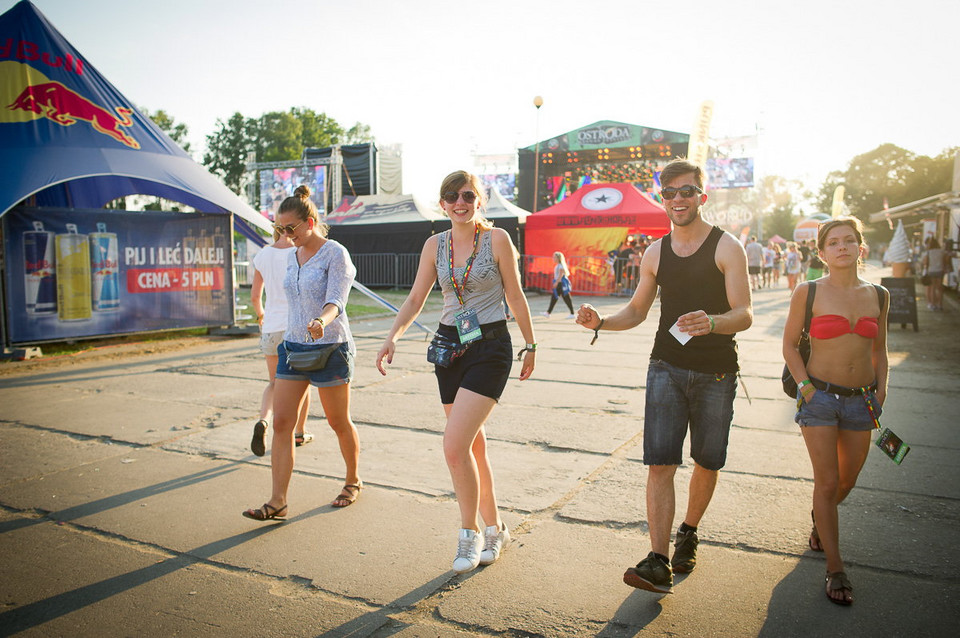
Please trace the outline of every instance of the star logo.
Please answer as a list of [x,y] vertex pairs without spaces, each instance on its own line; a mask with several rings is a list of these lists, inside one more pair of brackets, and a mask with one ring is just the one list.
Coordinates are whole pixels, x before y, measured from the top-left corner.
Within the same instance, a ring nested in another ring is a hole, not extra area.
[[623,199],[623,195],[620,190],[612,187],[603,187],[597,189],[590,193],[585,195],[581,201],[583,207],[589,210],[599,211],[608,210],[615,207],[621,203]]

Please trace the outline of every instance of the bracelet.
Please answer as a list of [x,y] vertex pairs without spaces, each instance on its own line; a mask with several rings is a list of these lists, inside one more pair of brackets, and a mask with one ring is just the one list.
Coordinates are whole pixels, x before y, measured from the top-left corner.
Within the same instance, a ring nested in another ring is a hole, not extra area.
[[321,325],[322,329],[326,327],[326,323],[323,319],[322,317],[316,317],[312,320],[317,322]]
[[808,379],[806,379],[798,383],[799,384],[797,385],[802,387],[807,385],[811,385],[813,383]]
[[518,361],[522,360],[524,353],[531,352],[535,353],[537,349],[537,343],[529,343],[524,345],[526,346],[520,350],[517,355],[517,359]]
[[710,323],[710,328],[709,333],[713,333],[715,329],[715,321],[713,317],[709,315],[707,315]]
[[606,319],[601,316],[599,325],[594,329],[594,336],[590,343],[591,347],[595,343],[599,335],[599,331],[602,327]]

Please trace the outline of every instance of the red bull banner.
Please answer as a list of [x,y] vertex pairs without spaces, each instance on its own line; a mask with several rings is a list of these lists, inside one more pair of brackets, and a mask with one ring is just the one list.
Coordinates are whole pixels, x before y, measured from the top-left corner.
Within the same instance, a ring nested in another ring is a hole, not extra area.
[[233,322],[233,282],[230,257],[232,230],[229,215],[162,212],[133,213],[101,210],[63,211],[17,207],[2,217],[7,342],[15,345],[89,337],[195,327],[228,325]]

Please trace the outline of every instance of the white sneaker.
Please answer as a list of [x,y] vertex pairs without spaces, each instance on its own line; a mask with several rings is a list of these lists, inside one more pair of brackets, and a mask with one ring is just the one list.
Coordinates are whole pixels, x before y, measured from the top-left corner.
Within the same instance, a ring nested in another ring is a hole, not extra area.
[[576,314],[571,314],[567,315],[566,319],[574,319],[576,318]]
[[543,311],[545,312],[540,312],[540,315],[544,317],[549,318],[551,313]]
[[461,529],[459,533],[458,548],[456,557],[453,563],[453,570],[458,573],[464,573],[473,570],[479,565],[480,553],[483,543],[483,539],[477,531],[468,529]]
[[507,527],[504,522],[502,530],[495,525],[486,527],[484,531],[484,544],[483,549],[480,554],[479,565],[489,565],[495,562],[498,558],[503,548],[510,540],[510,535]]

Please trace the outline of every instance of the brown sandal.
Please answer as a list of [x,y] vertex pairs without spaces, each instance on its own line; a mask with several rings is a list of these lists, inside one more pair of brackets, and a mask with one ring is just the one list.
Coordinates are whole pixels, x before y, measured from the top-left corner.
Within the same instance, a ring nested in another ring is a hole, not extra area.
[[809,536],[808,543],[811,550],[819,552],[824,552],[816,525],[813,509],[811,511],[811,518],[813,522],[813,526]]
[[[827,572],[826,577],[826,595],[830,601],[836,604],[844,606],[848,606],[852,604],[853,600],[852,596],[853,588],[851,583],[844,571],[838,572]],[[831,592],[839,592],[849,592],[850,597],[836,598],[830,596]]]
[[256,509],[248,509],[242,513],[243,516],[258,521],[265,521],[273,519],[281,519],[285,517],[287,513],[287,504],[278,509],[266,503],[260,508]]
[[357,484],[346,484],[342,489],[340,493],[331,504],[334,507],[346,507],[352,504],[356,501],[363,486],[361,482]]

